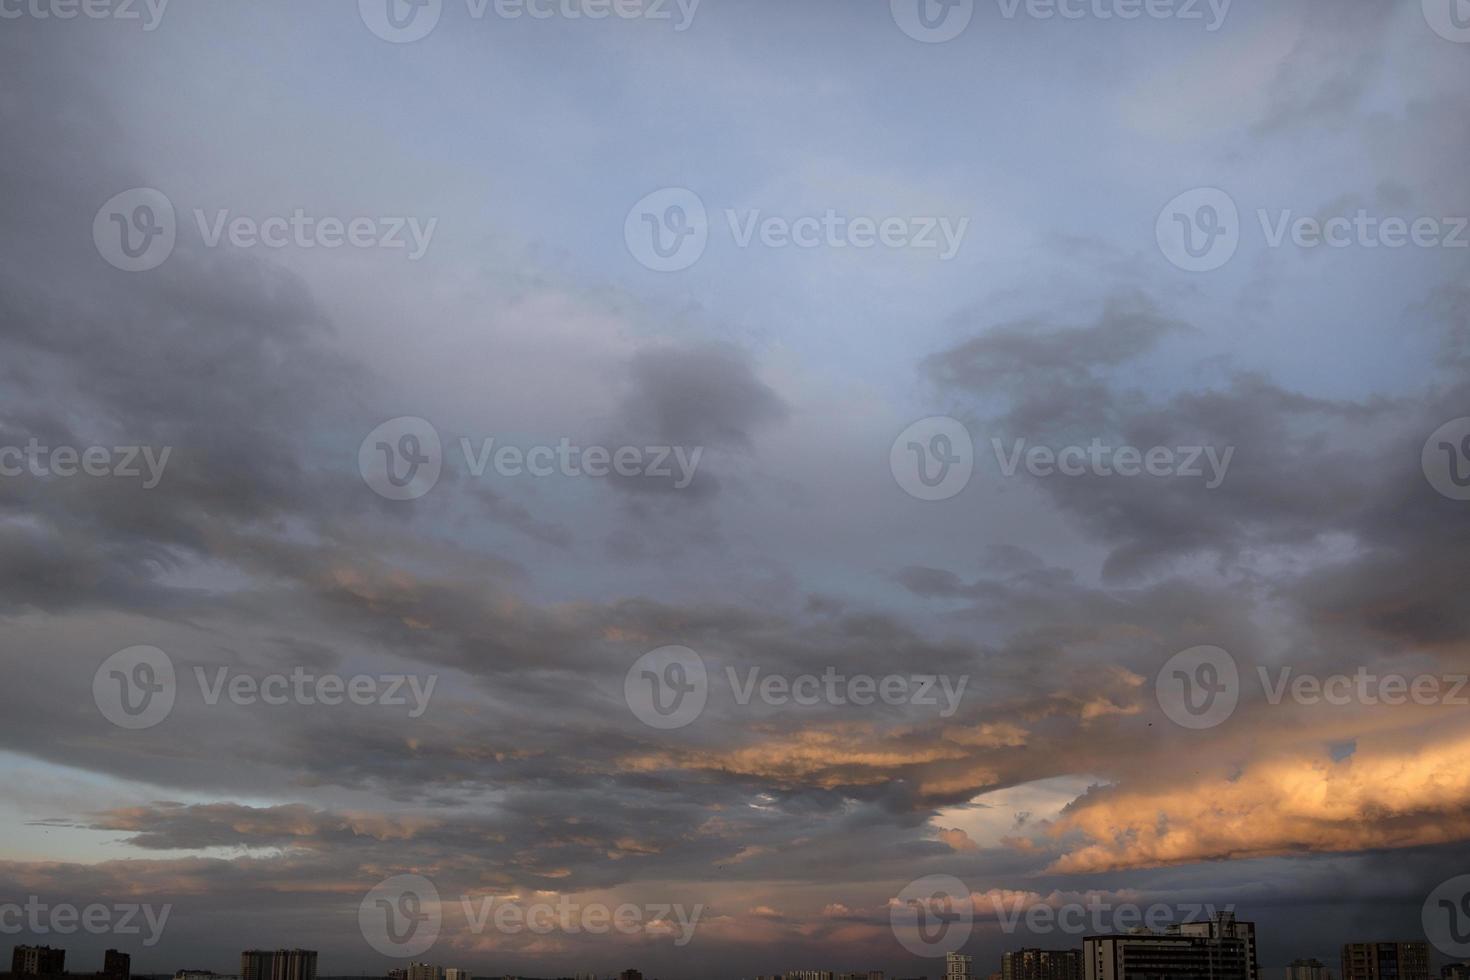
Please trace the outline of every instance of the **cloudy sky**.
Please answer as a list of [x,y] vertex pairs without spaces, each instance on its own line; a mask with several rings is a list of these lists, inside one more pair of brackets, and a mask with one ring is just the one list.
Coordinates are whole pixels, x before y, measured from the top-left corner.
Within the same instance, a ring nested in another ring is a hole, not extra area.
[[[903,928],[906,898],[949,884],[955,940],[988,974],[1008,947],[1074,947],[1123,909],[1229,906],[1258,923],[1263,968],[1314,955],[1334,966],[1343,940],[1441,937],[1435,962],[1470,957],[1429,920],[1442,882],[1470,871],[1470,604],[1470,179],[1470,8],[1460,0],[894,1],[286,0],[0,0],[0,664],[0,940],[65,946],[72,971],[99,969],[104,947],[131,951],[135,972],[236,971],[241,948],[318,948],[321,974],[379,974],[409,956],[488,975],[558,976],[639,966],[652,977],[725,979],[802,968],[934,976],[943,970]],[[636,928],[518,928],[478,909],[632,907]],[[1016,923],[1016,909],[1102,908],[1079,928]],[[370,927],[381,897],[434,934]],[[99,928],[70,931],[55,911],[105,906]]]

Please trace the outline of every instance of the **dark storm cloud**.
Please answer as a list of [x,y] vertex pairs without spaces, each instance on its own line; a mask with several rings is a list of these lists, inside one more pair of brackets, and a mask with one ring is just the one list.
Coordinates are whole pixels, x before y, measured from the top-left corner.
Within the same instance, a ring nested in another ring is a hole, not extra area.
[[675,444],[712,446],[751,450],[754,430],[786,419],[789,411],[774,391],[757,377],[748,356],[734,347],[712,345],[692,348],[653,348],[637,353],[629,369],[629,392],[621,412],[625,425],[633,432]]

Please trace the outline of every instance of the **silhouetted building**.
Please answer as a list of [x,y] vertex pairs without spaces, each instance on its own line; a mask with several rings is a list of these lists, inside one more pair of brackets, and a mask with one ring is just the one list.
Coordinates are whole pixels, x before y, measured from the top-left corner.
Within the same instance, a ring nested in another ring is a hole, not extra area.
[[946,980],[972,980],[972,957],[956,952],[946,953]]
[[643,980],[642,972],[635,969],[623,970],[619,975],[619,980]]
[[1341,980],[1429,980],[1428,945],[1424,941],[1345,943],[1342,952]]
[[28,946],[23,945],[14,947],[12,958],[11,973],[16,976],[31,976],[61,974],[65,972],[65,950],[46,946]]
[[1331,974],[1325,964],[1314,958],[1302,958],[1293,961],[1287,968],[1287,980],[1331,980]]
[[1470,980],[1470,963],[1454,963],[1444,965],[1441,969],[1440,974],[1441,980]]
[[407,969],[407,980],[441,980],[441,971],[438,966],[426,963],[416,962],[411,962]]
[[1002,959],[1001,980],[1083,980],[1082,951],[1077,949],[1057,950],[1045,950],[1037,948],[1025,948],[1004,952]]
[[118,980],[130,980],[130,955],[114,949],[107,949],[104,955],[103,973],[109,977],[118,978]]
[[242,952],[240,980],[315,980],[317,969],[317,952],[313,950],[297,949],[281,949],[277,950],[254,950]]

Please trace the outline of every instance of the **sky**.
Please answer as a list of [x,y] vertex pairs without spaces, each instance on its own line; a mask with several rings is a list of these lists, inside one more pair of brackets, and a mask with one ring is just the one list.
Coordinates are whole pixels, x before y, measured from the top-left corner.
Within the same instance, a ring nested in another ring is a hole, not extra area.
[[316,948],[321,975],[375,975],[417,959],[491,976],[645,975],[723,980],[803,968],[939,976],[945,951],[970,952],[982,978],[1014,947],[1080,948],[1083,936],[1231,908],[1254,923],[1267,975],[1312,955],[1335,967],[1345,940],[1429,939],[1434,963],[1470,959],[1470,767],[1470,279],[1470,5],[1461,0],[787,0],[250,0],[0,0],[0,726],[0,942],[66,946],[74,973],[123,948],[137,972],[237,971],[242,948]]

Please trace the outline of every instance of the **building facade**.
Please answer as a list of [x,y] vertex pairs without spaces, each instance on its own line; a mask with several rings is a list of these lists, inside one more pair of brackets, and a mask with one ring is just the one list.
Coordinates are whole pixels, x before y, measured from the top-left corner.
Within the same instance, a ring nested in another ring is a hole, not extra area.
[[1212,919],[1197,922],[1185,923],[1169,928],[1170,934],[1208,938],[1216,940],[1235,939],[1245,943],[1249,969],[1249,980],[1259,980],[1259,976],[1254,923],[1242,922],[1237,920],[1233,911],[1221,911]]
[[1045,950],[1037,948],[1025,948],[1018,950],[1004,952],[1002,959],[1001,980],[1083,980],[1082,951],[1077,949],[1057,950]]
[[1429,980],[1428,944],[1422,941],[1352,943],[1342,946],[1341,980]]
[[56,975],[65,972],[65,950],[46,946],[17,946],[13,948],[11,973],[18,976]]
[[1295,959],[1287,968],[1287,980],[1331,980],[1331,972],[1322,962],[1314,958]]
[[972,957],[958,952],[951,952],[946,955],[946,980],[972,980]]
[[275,950],[253,950],[242,952],[240,976],[242,980],[316,980],[318,954],[315,950],[295,949],[279,949]]
[[130,955],[114,949],[107,949],[104,954],[103,973],[110,977],[118,978],[118,980],[130,980]]
[[1140,934],[1087,937],[1084,941],[1085,980],[1249,980],[1250,970],[1244,944],[1238,940],[1219,941],[1197,937]]

